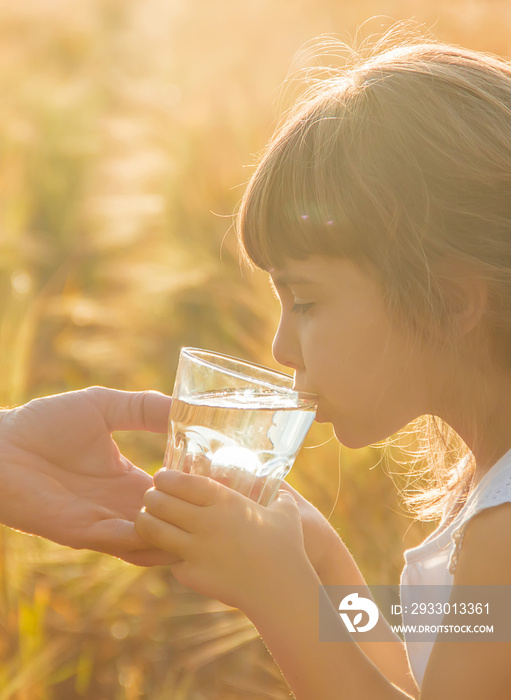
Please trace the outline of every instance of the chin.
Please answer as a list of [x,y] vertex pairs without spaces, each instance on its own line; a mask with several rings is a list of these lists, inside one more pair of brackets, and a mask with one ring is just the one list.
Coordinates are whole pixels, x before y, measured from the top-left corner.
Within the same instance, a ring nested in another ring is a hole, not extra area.
[[315,420],[319,423],[331,423],[335,437],[342,445],[350,449],[362,449],[384,439],[381,435],[376,435],[374,430],[364,430],[364,426],[351,425],[344,415],[334,415],[334,411],[328,411],[329,405],[323,407],[320,400],[317,410]]
[[332,422],[325,414],[319,406],[318,408],[315,415],[315,421],[318,423],[327,423]]
[[345,447],[349,449],[361,449],[372,445],[379,441],[380,438],[347,431],[345,427],[341,428],[341,427],[332,422],[334,435],[339,442]]

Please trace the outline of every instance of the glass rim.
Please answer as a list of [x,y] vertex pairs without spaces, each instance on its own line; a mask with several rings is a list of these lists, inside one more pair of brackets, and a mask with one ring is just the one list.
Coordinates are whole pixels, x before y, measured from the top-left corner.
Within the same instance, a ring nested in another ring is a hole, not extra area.
[[219,358],[236,363],[237,365],[249,367],[262,371],[266,374],[285,379],[291,383],[295,382],[293,376],[257,363],[218,352],[195,347],[186,346],[181,348],[180,355],[187,357],[202,364],[215,369],[219,369],[229,375],[241,379],[247,379],[257,384],[277,389],[281,389],[287,393],[295,395],[316,405],[318,400],[317,395],[312,393],[295,389],[291,386],[281,386],[277,384],[272,384],[271,380],[266,381],[245,374],[232,368],[222,366],[199,355],[211,356],[212,359]]

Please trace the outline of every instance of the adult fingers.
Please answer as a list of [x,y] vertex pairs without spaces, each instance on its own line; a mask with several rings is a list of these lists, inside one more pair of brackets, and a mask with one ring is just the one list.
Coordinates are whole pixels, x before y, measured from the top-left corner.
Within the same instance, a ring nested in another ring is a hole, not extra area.
[[138,566],[145,567],[173,565],[182,560],[172,553],[159,549],[151,547],[133,552],[128,554],[124,553],[115,554],[113,555],[127,562]]
[[[133,522],[115,517],[106,517],[91,524],[81,531],[76,531],[74,535],[64,534],[59,538],[60,543],[69,546],[80,549],[88,549],[120,557],[121,553],[127,554],[142,549],[147,549],[147,543],[136,531]],[[71,527],[68,532],[73,532]]]
[[138,515],[135,521],[135,527],[138,534],[147,542],[157,548],[172,553],[180,559],[185,559],[191,542],[191,535],[183,530],[154,516],[150,513],[146,511],[141,511]]
[[189,474],[175,470],[169,470],[161,469],[154,475],[154,484],[157,489],[171,496],[186,501],[190,504],[201,506],[206,506],[212,504],[217,496],[220,490],[226,487],[207,477],[195,474]]
[[110,431],[119,430],[142,430],[163,433],[167,432],[168,416],[173,398],[156,391],[130,392],[116,390],[103,387],[90,387],[86,391],[99,408]]
[[96,551],[119,558],[127,562],[142,566],[169,565],[181,561],[179,557],[165,550],[149,547],[147,541],[136,532],[134,524],[120,519],[109,519],[96,524],[89,536],[95,538],[88,543],[88,547]]

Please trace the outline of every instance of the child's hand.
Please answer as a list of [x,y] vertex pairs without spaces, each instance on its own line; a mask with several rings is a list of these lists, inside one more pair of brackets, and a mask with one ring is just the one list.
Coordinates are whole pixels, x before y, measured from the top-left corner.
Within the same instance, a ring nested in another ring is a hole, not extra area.
[[283,482],[280,488],[293,496],[299,509],[302,525],[305,550],[308,558],[321,581],[325,585],[359,585],[365,583],[362,575],[345,544],[323,515],[309,502],[287,483]]
[[181,560],[172,566],[172,571],[178,581],[199,592],[244,610],[257,599],[262,601],[278,586],[285,585],[290,572],[309,565],[305,554],[299,510],[291,494],[281,493],[271,506],[265,508],[231,489],[204,476],[161,470],[154,477],[155,487],[146,493],[144,499],[145,509],[138,514],[135,524],[138,533],[153,545],[170,552]]
[[331,556],[332,550],[332,540],[339,540],[338,536],[326,519],[316,508],[287,483],[283,482],[279,488],[291,494],[297,504],[301,519],[303,531],[305,549],[308,557],[317,574],[321,579],[321,574],[325,567],[328,560]]

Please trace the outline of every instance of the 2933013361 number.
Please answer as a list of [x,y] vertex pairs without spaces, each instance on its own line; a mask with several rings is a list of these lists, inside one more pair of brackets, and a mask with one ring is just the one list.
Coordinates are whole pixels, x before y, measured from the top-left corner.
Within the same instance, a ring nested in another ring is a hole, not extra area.
[[423,602],[413,602],[410,607],[410,613],[413,615],[445,615],[449,614],[472,615],[489,615],[489,603],[457,602],[450,603],[450,602],[443,603],[439,602],[435,603],[431,602],[427,603]]

